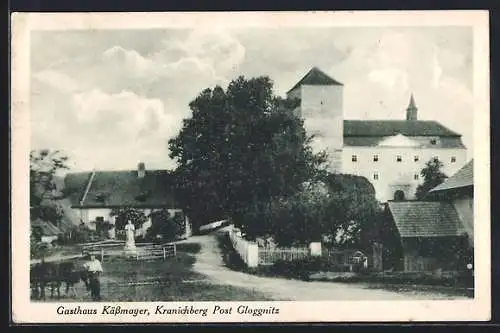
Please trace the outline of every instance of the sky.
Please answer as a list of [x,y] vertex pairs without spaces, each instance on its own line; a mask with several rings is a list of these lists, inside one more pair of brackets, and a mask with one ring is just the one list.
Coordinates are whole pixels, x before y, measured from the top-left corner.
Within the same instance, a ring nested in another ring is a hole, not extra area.
[[465,27],[386,28],[380,27],[322,27],[318,28],[236,28],[221,30],[171,29],[36,31],[31,34],[31,148],[61,149],[69,156],[71,171],[135,169],[140,161],[149,169],[175,168],[175,162],[168,157],[168,140],[179,133],[183,119],[191,116],[188,105],[203,89],[220,85],[224,87],[237,76],[253,77],[267,74],[273,81],[276,94],[282,96],[315,65],[344,85],[344,119],[404,119],[409,97],[413,92],[420,120],[435,120],[460,133],[471,157],[473,150],[472,29]]

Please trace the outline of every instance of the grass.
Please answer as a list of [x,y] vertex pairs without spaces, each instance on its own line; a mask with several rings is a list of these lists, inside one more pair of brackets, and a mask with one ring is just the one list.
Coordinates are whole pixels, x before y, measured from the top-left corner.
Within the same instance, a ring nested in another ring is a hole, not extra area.
[[[178,244],[177,256],[166,260],[144,261],[115,257],[111,259],[106,259],[103,263],[104,273],[101,279],[101,294],[104,302],[109,301],[121,302],[162,301],[244,301],[271,300],[264,295],[246,289],[212,283],[207,277],[192,270],[192,266],[195,261],[195,253],[199,252],[200,245],[192,243]],[[65,297],[61,300],[48,298],[47,301],[58,301],[81,302],[90,301],[90,297],[81,282],[78,287],[78,296]],[[78,259],[77,264],[82,263]]]

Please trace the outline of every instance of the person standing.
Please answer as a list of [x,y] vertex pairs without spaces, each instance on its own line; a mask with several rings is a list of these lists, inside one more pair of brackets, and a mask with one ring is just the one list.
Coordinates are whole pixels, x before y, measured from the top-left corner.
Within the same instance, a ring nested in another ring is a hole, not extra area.
[[90,260],[84,264],[84,267],[87,272],[88,276],[88,283],[91,293],[92,300],[97,301],[101,300],[100,289],[100,277],[103,272],[103,269],[100,261],[94,255],[90,255]]

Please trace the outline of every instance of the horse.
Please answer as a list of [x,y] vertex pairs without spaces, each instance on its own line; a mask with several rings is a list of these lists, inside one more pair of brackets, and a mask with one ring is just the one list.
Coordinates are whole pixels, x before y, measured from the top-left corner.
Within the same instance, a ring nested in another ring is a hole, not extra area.
[[74,296],[78,295],[74,286],[82,280],[88,286],[88,279],[84,271],[76,269],[74,262],[62,262],[58,263],[46,262],[40,262],[31,267],[30,277],[31,287],[33,291],[33,296],[36,298],[46,299],[45,290],[47,286],[50,287],[51,293],[51,298],[53,298],[56,291],[59,299],[61,295],[60,289],[63,283],[67,286],[64,294],[68,295],[70,290],[72,290]]

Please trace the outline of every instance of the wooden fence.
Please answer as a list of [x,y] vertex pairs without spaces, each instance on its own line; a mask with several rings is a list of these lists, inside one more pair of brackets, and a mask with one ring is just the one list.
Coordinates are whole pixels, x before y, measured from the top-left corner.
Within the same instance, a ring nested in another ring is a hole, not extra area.
[[306,258],[310,256],[310,252],[308,248],[259,248],[258,251],[259,265],[270,265],[274,264],[277,260],[289,261],[300,260]]
[[[175,257],[177,253],[176,244],[174,243],[157,244],[151,243],[136,243],[136,250],[133,256],[138,260],[145,260],[164,259],[171,257]],[[102,262],[108,257],[120,255],[123,253],[125,241],[104,241],[102,242],[97,242],[81,244],[82,254],[90,254],[100,258]]]

